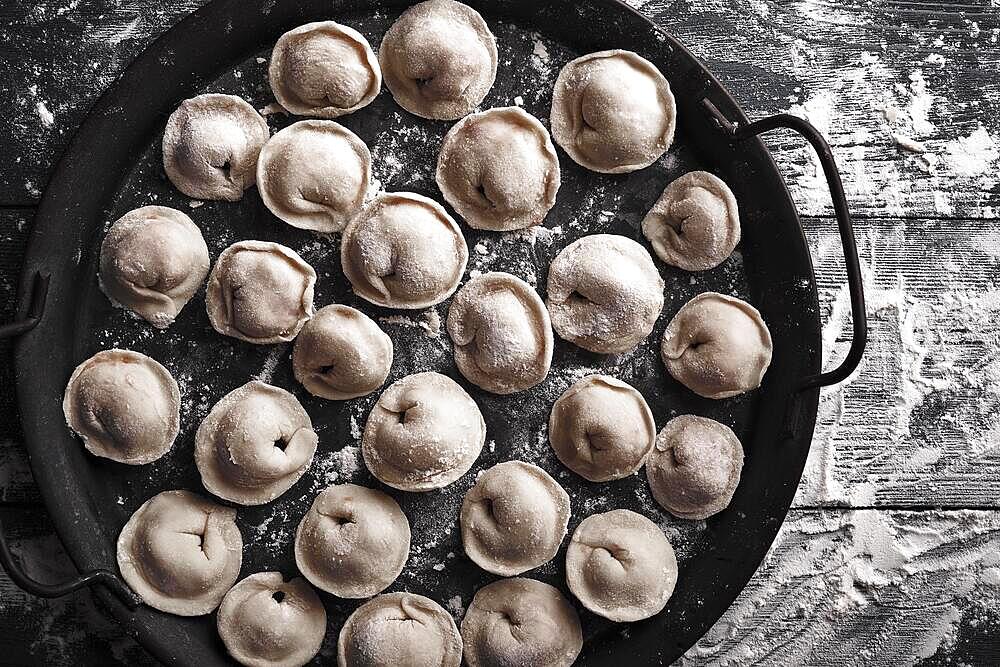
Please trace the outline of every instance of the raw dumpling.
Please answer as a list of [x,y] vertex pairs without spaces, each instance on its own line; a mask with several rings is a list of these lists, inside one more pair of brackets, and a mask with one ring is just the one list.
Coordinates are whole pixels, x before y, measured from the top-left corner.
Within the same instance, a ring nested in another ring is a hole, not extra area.
[[308,663],[320,650],[326,631],[326,611],[317,593],[300,577],[286,582],[280,572],[261,572],[247,577],[231,589],[222,600],[217,617],[218,632],[230,655],[242,664],[251,667],[300,667]]
[[490,272],[471,279],[459,291],[450,305],[447,321],[447,330],[454,344],[455,361],[461,373],[477,386],[496,394],[508,394],[522,391],[540,383],[548,375],[553,353],[553,338],[548,313],[543,302],[531,286],[511,274],[500,272]]
[[423,196],[411,193],[381,193],[345,229],[341,246],[342,269],[357,294],[374,304],[392,308],[415,309],[425,308],[443,301],[455,291],[464,272],[468,258],[468,248],[459,227],[441,205]]
[[476,593],[461,624],[465,661],[472,667],[486,667],[524,665],[535,667],[568,667],[574,663],[582,648],[582,630],[577,612],[555,587],[528,578],[513,578],[497,581],[482,588]]
[[565,490],[540,467],[520,461],[511,461],[496,465],[481,474],[474,485],[465,495],[461,509],[460,520],[463,546],[467,555],[483,569],[504,576],[516,575],[544,564],[555,556],[566,534],[570,511],[570,499]]
[[664,608],[674,589],[677,578],[677,561],[672,547],[661,529],[646,517],[629,510],[620,509],[592,515],[583,520],[574,533],[566,555],[566,577],[569,588],[585,607],[596,614],[617,622],[638,621],[655,615]]
[[636,242],[620,235],[598,234],[582,237],[562,250],[551,263],[548,276],[547,305],[553,326],[559,336],[585,349],[599,353],[621,353],[634,348],[650,334],[662,308],[664,284],[648,252]]
[[211,502],[196,494],[183,490],[164,491],[144,503],[131,517],[120,534],[117,544],[117,561],[124,580],[150,606],[161,611],[182,616],[197,616],[207,614],[214,610],[236,581],[242,564],[243,540],[235,521],[236,511]]
[[690,415],[681,415],[668,422],[658,435],[654,448],[647,461],[646,472],[652,493],[657,502],[675,516],[686,519],[704,519],[721,511],[728,506],[739,483],[744,457],[742,445],[733,431],[727,426],[711,419]]
[[111,226],[101,245],[99,277],[101,288],[112,302],[124,306],[158,328],[167,328],[204,282],[210,267],[209,252],[200,230],[186,214],[175,209],[159,206],[145,206],[126,213]]
[[369,149],[360,138],[344,126],[329,120],[302,120],[276,133],[263,147],[257,167],[258,189],[267,208],[277,217],[294,227],[325,233],[339,232],[360,212],[369,187],[371,160]]
[[426,0],[407,9],[387,31],[379,48],[379,58],[386,84],[398,104],[411,113],[424,118],[446,120],[461,118],[475,109],[486,96],[495,81],[498,57],[495,38],[480,14],[470,7],[453,0]]
[[450,614],[432,599],[412,593],[397,592],[380,595],[360,606],[346,621],[340,633],[337,648],[337,667],[459,667],[462,655],[462,638]]
[[407,376],[393,383],[381,396],[369,415],[362,439],[362,452],[366,465],[375,477],[391,487],[406,491],[425,491],[446,486],[456,480],[469,470],[479,455],[485,442],[485,421],[475,401],[452,379],[435,372],[424,372]]
[[114,349],[99,352],[79,365],[74,371],[64,392],[63,411],[67,423],[82,439],[85,446],[91,453],[117,462],[135,465],[148,463],[158,459],[170,449],[179,431],[180,392],[177,384],[166,368],[148,356],[128,350]]
[[342,598],[364,598],[377,594],[390,585],[400,574],[409,555],[410,541],[410,528],[408,520],[394,499],[380,491],[351,484],[333,485],[319,494],[298,526],[295,539],[295,559],[300,570],[311,583],[321,589]]
[[634,52],[622,50],[610,50],[585,55],[570,62],[561,71],[555,84],[551,108],[551,129],[556,142],[581,166],[601,173],[620,173],[631,172],[649,166],[667,151],[673,140],[676,118],[675,103],[668,82],[654,65]]
[[292,357],[293,370],[296,378],[313,395],[332,400],[344,400],[369,394],[383,385],[389,373],[393,359],[393,343],[374,321],[360,311],[344,305],[334,304],[320,309],[304,327],[296,339]]
[[682,307],[667,326],[662,339],[661,356],[670,374],[693,392],[707,398],[720,399],[737,395],[758,388],[770,363],[772,355],[772,341],[769,331],[760,314],[754,307],[742,300],[714,292],[698,294]]
[[277,243],[249,240],[235,243],[221,253],[209,277],[206,294],[207,312],[212,325],[219,333],[257,344],[268,344],[292,341],[314,312],[313,301],[316,272],[293,250]]
[[683,175],[669,185],[642,222],[642,230],[657,254],[664,262],[689,271],[703,271],[716,267],[731,255],[740,239],[741,232],[738,207],[735,197],[725,182],[708,172],[694,171]]
[[259,505],[272,501],[286,491],[301,477],[312,461],[318,442],[309,416],[295,397],[284,389],[254,380],[230,392],[215,405],[197,430],[195,441],[195,461],[206,489],[220,498],[243,505]]
[[590,481],[599,482],[620,479],[633,473],[641,467],[653,446],[656,434],[654,418],[643,396],[631,386],[613,377],[605,375],[590,375],[579,380],[564,393],[553,406],[549,421],[549,439],[559,460],[570,469]]
[[437,165],[436,180],[445,198],[472,228],[506,232],[540,224],[554,204],[560,184],[560,172],[557,154],[546,129],[537,119],[516,107],[503,107],[468,116],[454,125],[444,138]]
[[379,64],[367,40],[356,30],[332,21],[307,23],[282,34],[273,48],[269,70],[270,86],[279,104],[293,114],[326,118],[335,118],[355,111],[369,104],[379,93],[382,78]]
[[184,101],[169,117],[162,140],[163,164],[167,175],[175,187],[187,196],[201,200],[239,201],[244,191],[254,184],[258,154],[269,136],[269,128],[266,122],[249,103],[237,96],[221,94],[204,94]]

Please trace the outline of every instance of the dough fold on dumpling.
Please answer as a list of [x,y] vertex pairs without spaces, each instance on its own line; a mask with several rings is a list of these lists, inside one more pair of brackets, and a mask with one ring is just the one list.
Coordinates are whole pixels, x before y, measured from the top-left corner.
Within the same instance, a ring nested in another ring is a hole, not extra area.
[[197,616],[207,614],[214,610],[238,578],[242,560],[243,540],[235,521],[236,511],[211,502],[196,494],[183,490],[164,491],[144,503],[132,516],[122,530],[117,542],[117,561],[124,580],[149,605],[161,611],[181,616]]
[[167,175],[175,187],[187,196],[201,200],[239,201],[244,191],[255,183],[256,167],[259,152],[269,136],[269,128],[266,122],[249,103],[237,96],[221,94],[204,94],[184,101],[168,118],[162,141],[163,163]]
[[695,296],[680,309],[668,325],[663,335],[660,354],[670,374],[694,393],[707,398],[720,399],[735,396],[759,387],[771,360],[773,346],[770,333],[759,312],[750,304],[740,299],[713,292],[707,292]]
[[77,366],[66,387],[63,400],[63,412],[67,423],[82,439],[86,448],[94,455],[133,465],[149,463],[160,458],[170,449],[179,431],[180,392],[177,383],[166,368],[148,356],[128,350],[112,349],[99,352]]

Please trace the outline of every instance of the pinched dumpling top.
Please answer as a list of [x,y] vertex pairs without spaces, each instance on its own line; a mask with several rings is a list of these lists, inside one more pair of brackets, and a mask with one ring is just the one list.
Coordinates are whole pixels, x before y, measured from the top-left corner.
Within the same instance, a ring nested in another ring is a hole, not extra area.
[[293,250],[277,243],[249,240],[235,243],[221,253],[210,274],[206,294],[207,312],[212,325],[219,333],[257,344],[268,344],[292,341],[305,323],[314,313],[313,300],[316,272]]
[[585,349],[600,353],[620,353],[634,348],[650,334],[662,309],[664,284],[648,252],[635,241],[619,235],[597,234],[582,237],[562,250],[551,263],[548,276],[547,305],[553,326],[559,336]]
[[166,173],[173,185],[186,195],[196,199],[234,201],[241,200],[244,191],[255,183],[258,154],[270,135],[268,125],[252,106],[240,97],[222,94],[204,94],[184,101],[169,117],[162,140],[163,162]]
[[561,70],[554,87],[551,111],[551,129],[556,142],[581,166],[594,171],[606,173],[632,172],[650,165],[666,152],[672,143],[676,121],[675,102],[668,83],[656,66],[632,51],[610,50],[585,55],[570,62]]
[[495,38],[480,14],[467,5],[451,0],[428,0],[408,8],[387,31],[380,46],[378,55],[387,86],[398,104],[411,113],[429,119],[452,120],[465,116],[479,105],[492,87],[496,76],[498,56]]
[[270,86],[278,102],[286,109],[294,114],[327,118],[335,118],[355,111],[369,104],[379,93],[382,78],[379,63],[367,40],[353,28],[331,21],[322,21],[302,25],[283,34],[277,41],[273,49],[269,69]]
[[340,633],[337,648],[337,667],[394,667],[398,666],[441,667],[459,667],[462,656],[462,638],[450,614],[438,604],[427,597],[407,592],[398,592],[380,595],[360,606],[346,621]]
[[773,345],[770,333],[759,312],[750,304],[740,299],[713,292],[705,292],[694,297],[681,308],[668,325],[664,333],[661,346],[661,356],[670,374],[693,392],[706,398],[721,399],[744,393],[758,387],[771,361]]
[[424,372],[407,376],[395,382],[382,394],[369,415],[362,438],[362,453],[367,466],[374,476],[387,485],[404,491],[426,491],[448,485],[468,471],[480,454],[485,442],[485,421],[475,401],[453,379],[435,372]]
[[144,503],[131,517],[120,534],[117,544],[117,561],[124,580],[149,605],[161,611],[182,616],[206,615],[216,608],[238,578],[242,560],[243,540],[235,521],[236,511],[216,504],[188,491],[175,490],[162,492]]
[[295,123],[276,133],[263,147],[257,167],[258,188],[265,205],[276,216],[293,227],[326,233],[339,232],[361,211],[370,182],[371,158],[369,149],[358,136],[345,127],[331,120],[304,120]]
[[63,402],[63,412],[68,425],[81,437],[86,448],[93,454],[126,464],[145,464],[160,458],[170,449],[179,431],[180,392],[177,384],[166,368],[148,356],[128,350],[113,349],[99,352],[76,367],[66,387]]
[[394,308],[414,309],[425,308],[443,301],[455,291],[464,272],[468,259],[468,249],[460,228],[440,204],[417,193],[380,193],[345,230],[341,245],[341,256],[343,271],[358,295],[374,304]]
[[546,128],[536,119],[516,106],[492,109],[466,117],[454,125],[444,138],[436,169],[436,181],[445,198],[472,228],[497,231],[510,231],[540,224],[554,204],[560,184],[560,171],[557,155]]
[[230,655],[240,663],[249,667],[300,667],[308,663],[320,650],[326,631],[326,611],[317,593],[301,577],[286,581],[280,572],[261,572],[247,577],[231,589],[222,600],[217,617],[217,630]]
[[101,288],[113,303],[122,305],[158,328],[167,328],[204,282],[209,270],[210,262],[208,249],[200,230],[186,214],[173,208],[158,206],[145,206],[130,211],[113,223],[102,242],[99,275]]
[[669,184],[642,222],[642,230],[657,254],[664,262],[689,271],[702,271],[716,267],[729,257],[739,242],[741,234],[738,206],[734,195],[724,181],[706,171],[694,171],[683,175]]
[[447,320],[447,330],[454,344],[455,361],[461,373],[473,383],[493,393],[507,394],[525,390],[544,380],[550,368],[553,351],[553,338],[548,313],[543,302],[531,286],[511,274],[500,272],[490,272],[470,279],[459,291],[451,303]]

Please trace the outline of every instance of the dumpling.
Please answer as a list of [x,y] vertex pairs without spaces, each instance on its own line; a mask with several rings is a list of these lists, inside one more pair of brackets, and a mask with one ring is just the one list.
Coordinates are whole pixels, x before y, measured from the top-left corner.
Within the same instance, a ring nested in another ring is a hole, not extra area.
[[217,630],[230,655],[240,663],[249,667],[300,667],[308,663],[320,650],[326,631],[326,611],[317,593],[301,577],[285,581],[280,572],[261,572],[247,577],[231,589],[222,600],[217,617]]
[[407,376],[395,382],[382,394],[369,415],[362,438],[362,452],[365,463],[374,476],[387,485],[405,491],[426,491],[447,486],[467,472],[478,457],[484,445],[486,432],[484,419],[475,401],[452,379],[435,372],[424,372]]
[[738,207],[734,195],[724,181],[706,171],[694,171],[683,175],[669,184],[642,222],[642,231],[661,260],[667,263],[689,271],[703,271],[716,267],[731,255],[740,240],[741,232]]
[[436,181],[446,199],[472,228],[496,231],[517,230],[540,224],[554,204],[560,184],[560,172],[557,154],[546,129],[537,119],[516,107],[493,108],[467,117],[454,125],[444,138],[436,169]]
[[323,233],[339,232],[361,211],[370,182],[371,158],[368,147],[357,135],[338,123],[328,120],[302,120],[276,133],[263,147],[257,167],[257,181],[262,200],[273,214],[291,226]]
[[566,466],[586,479],[596,482],[620,479],[633,473],[641,467],[654,444],[656,433],[653,416],[643,396],[631,386],[613,377],[605,375],[590,375],[578,381],[559,397],[553,406],[549,421],[549,439],[558,458]]
[[369,104],[379,94],[382,78],[379,63],[366,38],[353,28],[331,21],[322,21],[302,25],[283,34],[274,46],[269,67],[269,83],[278,103],[293,114],[326,118],[335,118],[355,111]]
[[302,573],[312,584],[325,591],[342,598],[364,598],[377,594],[389,586],[400,574],[409,555],[411,533],[409,523],[396,501],[381,491],[350,484],[330,486],[318,495],[298,526],[294,547],[296,563]]
[[179,431],[180,392],[177,383],[166,368],[148,356],[128,350],[114,349],[99,352],[77,366],[66,387],[63,400],[63,412],[67,423],[82,439],[86,448],[95,455],[123,463],[135,465],[149,463],[158,459],[170,449]]
[[244,191],[254,185],[258,155],[270,132],[266,122],[249,103],[237,96],[221,94],[204,94],[184,101],[168,118],[162,141],[163,163],[167,175],[175,187],[187,196],[202,200],[239,201]]
[[462,656],[462,638],[451,615],[437,603],[426,597],[411,593],[398,592],[380,595],[360,606],[346,621],[340,633],[337,648],[337,667],[393,667],[400,666],[425,667],[459,667]]
[[625,508],[588,516],[576,529],[566,554],[566,577],[569,588],[585,607],[596,614],[617,622],[632,622],[652,617],[664,608],[675,587],[678,571],[674,550],[660,528],[646,517]]
[[296,378],[313,395],[332,400],[344,400],[369,394],[383,385],[390,371],[393,359],[393,343],[389,336],[383,332],[375,322],[363,313],[346,305],[334,304],[320,309],[304,327],[296,339],[292,357],[293,371]]
[[530,665],[534,667],[568,667],[574,663],[582,648],[582,630],[577,612],[555,587],[535,580],[524,578],[513,578],[497,581],[482,588],[476,593],[461,624],[465,660],[470,667],[493,667],[503,665]]
[[511,274],[500,272],[490,272],[470,279],[459,291],[450,305],[447,321],[447,330],[454,344],[455,361],[461,373],[477,386],[496,394],[508,394],[522,391],[540,383],[548,375],[553,353],[553,338],[548,313],[543,302],[531,286]]
[[461,507],[460,522],[463,546],[467,555],[484,570],[504,576],[512,576],[540,566],[554,558],[565,536],[570,515],[570,496],[550,475],[537,466],[520,461],[511,461],[495,465],[481,474],[472,488],[466,493]]
[[737,298],[713,292],[705,292],[694,297],[681,308],[668,325],[664,333],[661,346],[661,356],[670,374],[690,390],[703,397],[717,399],[738,395],[758,387],[771,361],[773,344],[769,331],[760,314],[753,306]]
[[604,354],[625,352],[635,347],[650,334],[662,309],[664,284],[648,252],[641,245],[623,236],[603,234],[582,237],[562,250],[551,263],[548,276],[546,302],[554,329],[563,338],[587,350]]
[[668,82],[654,65],[634,52],[622,50],[610,50],[585,55],[570,62],[560,71],[553,93],[550,121],[553,137],[575,162],[588,169],[604,173],[627,173],[649,166],[667,151],[673,140],[676,121],[675,103]]
[[468,248],[459,227],[440,204],[420,195],[405,193],[381,193],[345,228],[341,245],[342,268],[357,295],[375,304],[391,308],[416,309],[425,308],[443,301],[457,289],[468,260]]
[[284,389],[254,380],[230,392],[215,405],[197,430],[195,441],[195,461],[206,489],[220,498],[243,505],[259,505],[272,501],[290,488],[304,473],[311,463],[319,441],[309,416],[295,397]]
[[657,502],[675,516],[686,519],[704,519],[721,511],[729,505],[740,480],[744,457],[743,446],[733,431],[727,426],[711,419],[690,415],[681,415],[668,422],[658,435],[654,448],[647,460],[646,475],[653,495]]
[[210,262],[208,249],[200,230],[186,214],[175,209],[159,206],[146,206],[130,211],[113,223],[101,245],[99,276],[101,288],[112,302],[124,306],[158,328],[167,328],[204,282],[209,270]]
[[181,616],[197,616],[207,614],[214,610],[236,581],[242,564],[243,540],[235,521],[236,511],[211,502],[196,494],[183,490],[164,491],[144,503],[132,516],[122,530],[117,542],[117,561],[124,580],[150,606],[161,611]]
[[222,252],[211,272],[206,291],[206,307],[211,324],[219,333],[257,344],[268,344],[292,341],[314,312],[313,301],[316,272],[293,250],[277,243],[248,240],[235,243]]
[[398,104],[411,113],[424,118],[446,120],[458,119],[474,110],[483,100],[492,86],[496,76],[498,56],[495,38],[480,14],[467,5],[451,0],[428,0],[408,8],[387,31],[379,48],[379,58],[386,84]]

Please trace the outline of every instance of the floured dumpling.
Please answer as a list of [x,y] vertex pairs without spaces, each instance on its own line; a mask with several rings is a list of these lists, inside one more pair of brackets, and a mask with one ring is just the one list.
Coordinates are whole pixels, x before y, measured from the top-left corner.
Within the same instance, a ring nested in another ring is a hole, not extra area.
[[450,306],[447,321],[447,330],[454,344],[455,361],[461,373],[477,386],[497,394],[511,394],[539,384],[548,374],[553,354],[553,338],[548,313],[543,302],[531,286],[511,274],[500,272],[490,272],[470,279],[457,293]]
[[402,570],[409,555],[410,541],[410,527],[407,518],[394,499],[381,491],[350,484],[330,486],[318,495],[298,526],[295,539],[295,559],[300,570],[311,583],[321,589],[342,598],[363,598],[377,594],[392,584]]
[[520,461],[511,461],[495,465],[481,474],[474,485],[465,495],[461,509],[460,520],[463,546],[467,555],[484,570],[504,576],[512,576],[540,566],[555,556],[566,534],[570,511],[570,499],[565,490],[547,473],[537,466]]
[[217,617],[217,630],[230,655],[240,663],[249,667],[300,667],[308,663],[320,650],[326,631],[326,611],[317,593],[301,577],[286,581],[280,572],[261,572],[247,577],[231,589],[222,600]]
[[568,667],[574,663],[582,648],[582,630],[577,612],[555,587],[532,579],[512,578],[494,582],[477,591],[461,624],[465,661],[472,667],[487,667],[523,665],[534,667]]
[[293,250],[277,243],[249,240],[235,243],[221,253],[210,274],[206,292],[206,303],[209,319],[217,332],[256,344],[268,344],[292,341],[314,312],[313,301],[316,272]]
[[269,128],[266,122],[249,103],[237,96],[221,94],[204,94],[184,101],[168,118],[162,141],[163,163],[167,175],[175,187],[187,196],[201,200],[237,201],[241,199],[244,191],[255,183],[258,154],[269,136]]
[[620,479],[633,473],[641,467],[653,446],[656,433],[654,419],[644,397],[631,386],[613,377],[605,375],[590,375],[576,382],[554,403],[549,421],[549,439],[558,458],[566,466],[586,479],[596,482]]
[[361,139],[347,128],[331,120],[302,120],[276,133],[263,147],[257,167],[258,189],[267,208],[277,217],[294,227],[325,233],[339,232],[360,212],[369,187],[371,160],[369,149]]
[[703,271],[716,267],[729,257],[739,242],[741,233],[738,207],[734,195],[724,181],[706,171],[694,171],[683,175],[669,184],[642,222],[642,230],[657,254],[664,262],[689,271]]
[[297,336],[293,350],[292,362],[295,377],[313,395],[332,400],[344,400],[369,394],[383,385],[390,371],[393,359],[393,342],[372,319],[356,309],[341,304],[333,304],[320,309]]
[[582,237],[562,250],[551,263],[548,276],[546,302],[554,329],[559,336],[585,349],[599,353],[621,353],[634,348],[649,335],[662,309],[664,284],[648,252],[636,242],[619,235],[597,234]]
[[365,37],[352,28],[332,21],[322,21],[302,25],[283,34],[274,46],[269,67],[269,82],[277,101],[293,114],[326,118],[335,118],[355,111],[369,104],[378,95],[381,85],[381,70],[376,57]]
[[655,446],[647,461],[646,472],[652,493],[657,502],[675,516],[686,519],[704,519],[721,511],[729,505],[740,480],[744,457],[743,446],[733,431],[727,426],[711,419],[690,415],[681,415],[668,422],[657,437]]
[[195,461],[206,489],[220,498],[243,505],[259,505],[272,501],[290,488],[304,473],[310,464],[317,447],[318,439],[309,416],[295,397],[284,389],[254,380],[230,392],[216,404],[197,430],[195,442]]
[[337,650],[337,667],[459,667],[462,656],[462,638],[450,614],[432,599],[412,593],[398,592],[380,595],[360,606],[346,621],[339,635]]
[[368,417],[362,440],[362,452],[366,465],[375,477],[391,487],[406,491],[425,491],[446,486],[466,473],[478,457],[485,442],[485,421],[475,401],[453,379],[435,372],[424,372],[407,376],[393,383],[381,396]]
[[466,117],[454,125],[444,138],[437,165],[436,181],[445,198],[472,228],[497,231],[510,231],[540,224],[554,204],[560,184],[560,172],[557,154],[546,129],[538,120],[516,106],[492,109]]
[[705,292],[694,297],[679,310],[665,330],[661,346],[661,355],[667,369],[674,378],[700,396],[716,399],[731,397],[758,388],[772,358],[772,341],[769,331],[760,314],[753,306],[743,300],[714,292]]
[[443,301],[456,290],[468,260],[468,248],[459,227],[440,204],[420,195],[405,193],[381,193],[345,228],[341,245],[342,269],[358,295],[374,304],[392,308],[415,309],[425,308]]
[[117,561],[125,582],[150,606],[161,611],[182,616],[197,616],[207,614],[216,608],[238,578],[242,560],[243,540],[235,521],[236,510],[215,504],[196,494],[183,490],[164,491],[144,503],[132,516],[122,530],[117,542]]
[[63,412],[67,423],[82,439],[86,448],[95,455],[121,463],[136,465],[148,463],[158,459],[170,449],[179,431],[180,392],[177,383],[166,368],[148,356],[128,350],[114,349],[99,352],[76,367],[66,387],[63,400]]
[[486,96],[495,81],[498,57],[495,38],[480,14],[470,7],[453,0],[428,0],[408,8],[387,31],[380,46],[378,55],[387,86],[398,104],[411,113],[424,118],[446,120],[461,118],[475,109]]
[[672,547],[661,529],[646,517],[625,508],[588,516],[576,529],[566,554],[566,577],[569,588],[585,607],[596,614],[617,622],[632,622],[652,617],[664,608],[674,589],[677,578],[677,561]]
[[186,214],[175,209],[159,206],[145,206],[126,213],[110,227],[101,245],[99,277],[101,288],[113,303],[122,305],[158,328],[167,328],[204,282],[210,267],[209,252],[200,230]]

